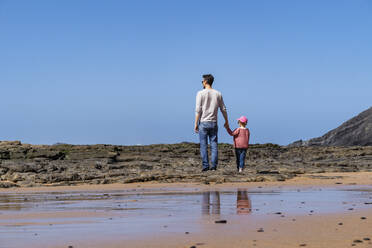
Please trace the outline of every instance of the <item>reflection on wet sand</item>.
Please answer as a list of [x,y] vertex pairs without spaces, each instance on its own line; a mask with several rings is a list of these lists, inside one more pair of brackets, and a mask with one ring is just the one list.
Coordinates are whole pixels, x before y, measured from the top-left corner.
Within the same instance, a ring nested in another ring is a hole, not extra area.
[[250,213],[252,208],[251,201],[246,190],[244,190],[238,189],[237,194],[237,204],[236,206],[238,215],[244,214],[248,214]]
[[[202,214],[204,215],[208,215],[212,214],[215,215],[219,215],[221,212],[220,196],[220,192],[218,191],[208,191],[202,193]],[[236,195],[237,193],[236,202],[236,212],[238,215],[251,213],[252,206],[251,205],[251,201],[248,195],[248,194],[247,190],[243,189],[238,189]]]
[[203,192],[202,199],[202,214],[206,215],[213,214],[220,214],[220,192],[218,191],[209,191],[207,192]]

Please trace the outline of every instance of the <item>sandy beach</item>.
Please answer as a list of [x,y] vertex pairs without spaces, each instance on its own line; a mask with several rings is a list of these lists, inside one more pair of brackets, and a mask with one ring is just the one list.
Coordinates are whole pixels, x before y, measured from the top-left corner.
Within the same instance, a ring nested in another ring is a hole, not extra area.
[[[66,247],[184,247],[346,247],[352,246],[365,247],[371,246],[372,230],[372,173],[365,172],[337,173],[305,174],[283,182],[226,183],[222,184],[184,183],[146,183],[22,188],[0,189],[0,231],[1,247]],[[227,223],[215,223],[222,220]],[[23,238],[19,239],[21,232]]]

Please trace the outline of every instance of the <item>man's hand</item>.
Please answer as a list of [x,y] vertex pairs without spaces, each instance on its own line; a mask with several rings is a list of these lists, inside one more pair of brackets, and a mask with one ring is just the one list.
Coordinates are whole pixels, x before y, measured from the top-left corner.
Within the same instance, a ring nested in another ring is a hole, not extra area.
[[195,133],[198,133],[199,132],[199,128],[198,125],[195,125],[194,129]]

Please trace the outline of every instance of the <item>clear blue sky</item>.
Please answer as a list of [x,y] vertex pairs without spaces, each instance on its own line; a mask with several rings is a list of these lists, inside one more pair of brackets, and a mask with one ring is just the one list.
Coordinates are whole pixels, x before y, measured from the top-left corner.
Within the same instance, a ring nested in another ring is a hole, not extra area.
[[[20,140],[26,143],[47,144],[62,142],[77,144],[107,143],[128,145],[133,144],[174,143],[185,141],[198,142],[198,136],[193,133],[195,94],[201,87],[201,74],[212,73],[215,77],[214,87],[223,93],[232,127],[236,127],[235,119],[244,114],[248,117],[252,135],[251,143],[271,143],[287,144],[293,141],[319,136],[372,105],[372,0],[318,0],[306,1],[292,0],[220,1],[212,0],[162,1],[109,1],[54,0],[37,1],[0,0],[0,140]],[[232,143],[232,139],[223,128],[223,117],[219,115],[219,141]]]

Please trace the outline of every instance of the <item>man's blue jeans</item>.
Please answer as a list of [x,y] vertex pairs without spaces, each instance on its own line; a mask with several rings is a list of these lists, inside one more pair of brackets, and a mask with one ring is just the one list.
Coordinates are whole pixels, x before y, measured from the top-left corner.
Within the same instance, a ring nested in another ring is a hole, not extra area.
[[245,165],[245,161],[247,149],[237,148],[235,148],[236,159],[237,169],[241,168],[242,169],[243,169]]
[[218,146],[217,148],[218,140],[218,135],[217,137],[218,129],[217,122],[200,122],[199,127],[200,149],[201,158],[202,158],[203,169],[209,168],[208,147],[208,138],[209,138],[211,149],[211,156],[212,168],[217,168],[218,160]]

